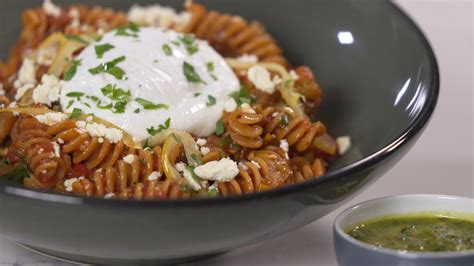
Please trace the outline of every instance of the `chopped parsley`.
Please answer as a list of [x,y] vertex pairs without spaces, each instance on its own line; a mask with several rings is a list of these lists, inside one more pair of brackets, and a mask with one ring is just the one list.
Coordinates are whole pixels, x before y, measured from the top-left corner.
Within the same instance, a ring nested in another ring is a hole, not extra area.
[[79,101],[82,99],[80,98],[84,96],[84,93],[80,92],[70,92],[66,94],[67,97],[76,98],[77,98],[78,102]]
[[24,178],[28,177],[31,175],[29,171],[27,166],[23,164],[19,165],[21,166],[15,168],[11,171],[5,174],[0,176],[0,180],[4,180],[17,183],[21,183],[22,182]]
[[240,90],[232,93],[229,96],[233,98],[238,105],[239,106],[245,103],[251,104],[252,103],[256,100],[252,98],[248,89],[246,86],[241,86]]
[[210,188],[208,192],[208,196],[211,197],[218,197],[219,195],[219,190],[218,192],[217,188],[213,187],[214,188]]
[[66,109],[69,109],[72,105],[74,102],[74,100],[69,100],[67,105]]
[[173,54],[172,49],[168,44],[163,44],[162,49],[165,54],[165,55],[170,56]]
[[194,97],[197,97],[201,95],[201,93],[194,93]]
[[207,83],[203,81],[199,75],[195,70],[194,66],[193,66],[185,61],[183,63],[183,72],[186,78],[189,82],[196,83],[203,83],[205,86]]
[[70,117],[74,119],[79,118],[82,114],[82,110],[78,108],[74,108],[72,112]]
[[68,70],[64,73],[63,78],[65,81],[69,81],[70,80],[75,76],[77,69],[77,67],[81,64],[81,60],[73,60],[71,63],[71,65]]
[[188,170],[188,171],[191,175],[194,180],[195,181],[199,183],[200,181],[201,183],[201,179],[196,175],[194,169],[196,168],[192,166],[185,166],[186,170]]
[[145,110],[150,110],[163,109],[167,109],[170,107],[166,104],[160,103],[159,104],[155,104],[149,101],[142,98],[136,98],[135,101],[141,105],[142,105]]
[[180,42],[176,40],[174,40],[170,42],[172,43],[172,44],[178,47],[180,46]]
[[206,63],[207,70],[210,72],[213,72],[215,69],[214,64],[213,62],[210,62]]
[[169,117],[164,123],[159,125],[158,128],[150,127],[152,128],[147,128],[147,132],[151,135],[153,136],[163,131],[164,130],[169,129],[171,123],[171,119]]
[[211,95],[208,95],[208,102],[206,104],[208,107],[213,106],[216,104],[216,98]]
[[[123,113],[125,112],[125,108],[129,101],[131,94],[130,90],[126,91],[123,89],[119,88],[114,84],[109,84],[100,89],[103,95],[112,100],[112,105],[109,109],[114,113]],[[105,105],[108,106],[110,105]]]
[[191,157],[196,164],[201,165],[204,163],[198,158],[199,157],[195,154],[191,154]]
[[212,73],[210,73],[211,78],[215,81],[219,80],[218,79],[216,75]]
[[219,119],[216,123],[216,128],[215,132],[217,136],[219,136],[223,134],[225,129],[224,126],[224,124],[222,120],[223,119]]
[[115,35],[118,36],[133,37],[137,38],[138,36],[139,28],[136,24],[132,23],[129,23],[128,25],[117,28],[116,33]]
[[114,48],[115,48],[114,46],[108,43],[104,44],[95,46],[95,50],[96,54],[99,59],[102,58],[105,53]]
[[284,114],[283,114],[280,120],[280,124],[279,122],[281,128],[285,128],[289,123],[289,119],[288,115]]
[[140,109],[138,108],[134,110],[134,113],[140,113]]
[[102,73],[107,73],[113,76],[118,79],[123,79],[125,72],[121,69],[122,68],[115,66],[121,62],[125,61],[126,57],[125,56],[121,56],[111,61],[104,63],[101,64],[96,67],[89,69],[89,72],[94,75]]
[[198,47],[197,43],[193,34],[186,34],[182,37],[179,37],[180,41],[184,44],[189,55],[192,55],[198,51]]
[[65,37],[65,38],[69,40],[74,41],[85,44],[88,44],[88,42],[83,39],[78,35],[75,35],[67,34],[63,36]]

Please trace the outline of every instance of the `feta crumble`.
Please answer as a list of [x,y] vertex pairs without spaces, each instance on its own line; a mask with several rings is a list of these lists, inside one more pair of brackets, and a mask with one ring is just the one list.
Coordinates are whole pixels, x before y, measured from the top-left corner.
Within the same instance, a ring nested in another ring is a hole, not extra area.
[[40,122],[49,126],[59,123],[67,119],[69,117],[66,114],[58,112],[51,112],[40,115],[36,115],[35,118]]
[[233,98],[229,98],[225,103],[224,108],[225,111],[229,113],[230,113],[236,110],[237,106],[237,104]]
[[105,195],[104,198],[105,199],[113,199],[111,198],[115,197],[115,193],[109,193]]
[[160,172],[154,171],[147,177],[148,182],[149,181],[154,181],[159,179],[157,178],[159,178],[163,175]]
[[261,167],[256,161],[252,160],[251,163],[258,169],[262,168]]
[[238,165],[239,168],[245,171],[249,170],[248,169],[248,168],[243,162],[239,162]]
[[247,72],[247,76],[252,83],[254,84],[257,89],[261,91],[266,93],[271,94],[275,92],[275,85],[271,78],[270,73],[267,69],[261,66],[257,65],[254,66],[250,68],[249,68]]
[[291,77],[293,80],[297,80],[299,79],[299,75],[297,74],[295,70],[291,70],[289,73]]
[[288,153],[289,151],[289,145],[287,140],[286,139],[282,139],[280,142],[279,148],[280,147],[285,153],[285,158],[288,159],[289,159]]
[[207,140],[205,139],[198,138],[196,141],[197,145],[202,146],[206,145],[207,144]]
[[57,17],[59,17],[61,13],[61,9],[53,3],[52,2],[51,0],[44,0],[43,3],[42,7],[46,14],[50,16]]
[[80,14],[78,9],[76,8],[72,8],[68,13],[68,14],[72,19],[70,25],[70,27],[75,28],[79,28],[80,24]]
[[15,97],[16,100],[18,100],[23,96],[26,91],[33,88],[36,83],[36,71],[34,63],[31,59],[25,58],[23,61],[21,66],[18,72],[18,77],[14,82],[14,86],[17,90]]
[[194,191],[198,191],[202,189],[201,184],[196,180],[194,178],[191,172],[186,168],[186,164],[180,162],[176,164],[175,163],[175,167],[178,172],[182,173],[184,178]]
[[207,155],[210,151],[211,150],[207,147],[201,147],[201,149],[200,150],[202,155]]
[[60,92],[64,82],[59,80],[55,75],[44,74],[41,80],[41,84],[36,87],[33,92],[33,99],[35,103],[40,103],[50,105],[54,102],[58,101]]
[[73,191],[73,185],[74,183],[84,179],[84,177],[82,176],[78,178],[73,178],[65,180],[64,183],[65,188],[66,186],[66,191],[71,192]]
[[186,23],[190,19],[190,15],[185,12],[178,14],[173,8],[169,7],[164,7],[160,5],[157,4],[149,6],[144,6],[134,5],[129,11],[127,15],[128,20],[142,26],[150,26],[168,28]]
[[60,151],[61,149],[59,144],[55,142],[52,142],[54,153],[55,157],[60,158],[61,154],[60,156]]
[[94,137],[98,137],[99,139],[98,138],[99,143],[103,143],[105,137],[107,139],[112,143],[118,143],[123,137],[123,131],[120,130],[115,128],[108,128],[105,126],[96,122],[88,124],[84,121],[77,121],[76,126],[80,129],[86,132],[91,136]]
[[246,113],[254,114],[257,112],[247,103],[243,103],[241,106],[242,111]]
[[338,145],[338,150],[340,155],[344,155],[350,148],[352,144],[351,142],[351,138],[348,136],[341,136],[343,137],[339,137],[336,139],[337,147]]
[[136,157],[132,154],[130,154],[128,155],[124,157],[123,156],[123,161],[128,164],[132,164],[134,162],[135,158]]
[[253,55],[245,54],[236,58],[236,60],[242,63],[257,63],[259,61],[257,56],[252,54]]
[[199,166],[194,169],[195,174],[199,177],[206,180],[213,180],[217,181],[228,182],[235,178],[239,174],[239,170],[236,162],[228,158],[223,158],[222,160],[216,161],[207,162],[206,164]]

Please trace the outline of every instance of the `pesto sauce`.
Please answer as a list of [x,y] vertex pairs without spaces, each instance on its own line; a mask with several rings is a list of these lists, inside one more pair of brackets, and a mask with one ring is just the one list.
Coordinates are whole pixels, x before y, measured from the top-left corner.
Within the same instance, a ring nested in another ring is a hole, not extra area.
[[474,221],[444,216],[427,215],[421,216],[405,216],[383,217],[354,225],[349,228],[346,233],[358,240],[380,247],[388,248],[406,251],[425,252],[440,252],[453,251],[474,250]]

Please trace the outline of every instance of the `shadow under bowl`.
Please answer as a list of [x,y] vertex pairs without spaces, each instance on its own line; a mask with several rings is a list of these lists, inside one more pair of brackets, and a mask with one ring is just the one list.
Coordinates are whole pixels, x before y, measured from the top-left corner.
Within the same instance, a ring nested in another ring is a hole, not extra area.
[[[420,136],[435,108],[439,90],[439,79],[436,59],[425,37],[411,20],[393,4],[387,1],[280,1],[264,0],[220,1],[202,0],[210,8],[261,21],[284,48],[289,59],[296,65],[303,64],[313,69],[325,94],[322,107],[315,119],[322,119],[334,136],[351,135],[353,145],[347,154],[333,162],[329,173],[321,178],[271,191],[235,197],[212,199],[149,201],[142,202],[85,198],[31,190],[10,184],[0,182],[0,233],[13,241],[62,257],[90,263],[126,263],[185,260],[226,251],[276,236],[303,226],[329,213],[372,183],[399,161]],[[0,22],[8,26],[0,29],[0,57],[4,57],[20,31],[21,10],[39,4],[32,0],[4,0],[0,12]],[[125,10],[134,3],[155,3],[155,1],[99,1],[83,0],[84,4],[99,4]],[[179,8],[181,2],[166,0],[158,3]],[[76,1],[60,1],[65,5]]]

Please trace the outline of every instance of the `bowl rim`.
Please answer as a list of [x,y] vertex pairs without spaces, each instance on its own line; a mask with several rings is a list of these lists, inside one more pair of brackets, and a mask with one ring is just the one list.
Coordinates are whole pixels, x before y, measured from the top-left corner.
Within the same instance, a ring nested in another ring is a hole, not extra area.
[[430,119],[435,109],[439,94],[440,80],[438,63],[431,45],[422,31],[406,12],[390,1],[380,3],[387,4],[399,16],[407,22],[420,40],[428,57],[429,65],[431,69],[431,85],[429,90],[428,99],[420,112],[410,124],[402,133],[377,151],[359,160],[348,165],[330,172],[319,178],[310,180],[296,184],[266,191],[235,196],[212,198],[202,198],[166,200],[134,200],[108,199],[61,194],[50,191],[33,190],[22,186],[5,182],[0,182],[0,193],[20,197],[63,204],[82,205],[95,205],[114,206],[140,208],[155,207],[159,206],[170,207],[203,206],[229,204],[239,204],[243,202],[275,198],[280,197],[318,185],[343,176],[352,174],[373,166],[393,154],[404,146],[424,128]]
[[[395,200],[401,198],[409,198],[416,201],[422,198],[437,199],[448,198],[457,201],[470,201],[474,203],[474,199],[466,197],[440,194],[403,194],[377,198],[358,203],[349,207],[340,213],[333,222],[333,226],[334,238],[337,235],[347,242],[358,247],[371,252],[380,253],[406,259],[414,259],[431,258],[435,259],[440,258],[449,258],[470,256],[474,256],[474,249],[463,251],[423,252],[416,252],[404,251],[376,246],[356,239],[346,233],[341,226],[342,219],[351,213],[356,212],[362,207],[377,202],[389,200]],[[385,215],[381,215],[373,218],[382,217]],[[435,206],[432,210],[436,210]]]

